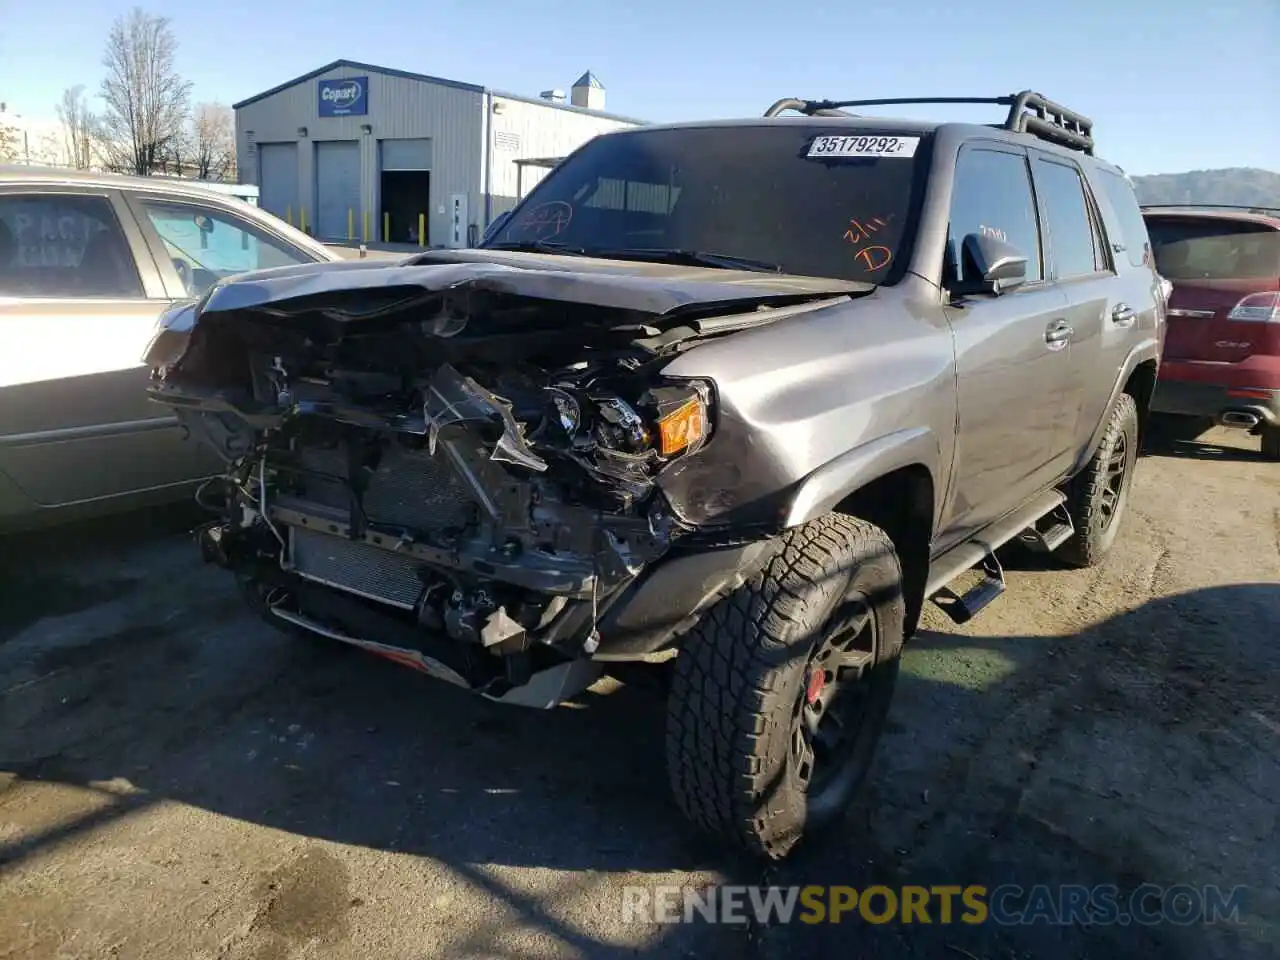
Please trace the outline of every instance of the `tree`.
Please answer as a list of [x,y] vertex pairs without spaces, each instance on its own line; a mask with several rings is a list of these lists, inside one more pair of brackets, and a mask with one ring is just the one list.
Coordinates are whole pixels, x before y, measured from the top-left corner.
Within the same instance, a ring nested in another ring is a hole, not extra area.
[[15,127],[0,119],[0,163],[11,162],[18,159],[22,151],[22,141],[21,132]]
[[57,107],[57,115],[62,125],[65,156],[69,165],[77,169],[88,169],[93,162],[94,142],[97,136],[98,119],[90,110],[84,95],[84,85],[77,85],[65,90]]
[[175,61],[177,42],[167,18],[150,14],[136,7],[113,22],[103,60],[106,72],[101,88],[101,96],[105,104],[103,126],[110,167],[144,175],[152,173],[160,159],[182,134],[191,86],[176,72]]
[[195,165],[197,178],[205,180],[227,180],[235,174],[235,138],[234,117],[230,108],[218,102],[197,104],[191,122],[192,158]]

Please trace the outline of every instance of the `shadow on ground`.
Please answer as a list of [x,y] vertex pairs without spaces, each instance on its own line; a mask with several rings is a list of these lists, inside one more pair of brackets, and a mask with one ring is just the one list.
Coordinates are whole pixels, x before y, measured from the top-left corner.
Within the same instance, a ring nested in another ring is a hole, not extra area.
[[1143,451],[1143,456],[1166,457],[1212,461],[1258,463],[1270,462],[1260,451],[1260,440],[1256,437],[1250,437],[1243,431],[1230,431],[1246,439],[1252,448],[1248,449],[1203,439],[1214,426],[1211,419],[1176,416],[1154,416],[1149,423]]
[[[537,895],[502,882],[491,867],[533,867],[565,872],[570,883],[598,883],[603,874],[715,871],[728,882],[787,884],[1118,884],[1192,882],[1270,888],[1269,915],[1278,881],[1274,856],[1277,759],[1280,584],[1244,584],[1189,593],[1153,602],[1070,637],[972,638],[925,631],[912,644],[874,778],[840,831],[781,865],[765,867],[724,853],[690,833],[668,799],[662,756],[663,705],[657,691],[632,686],[545,714],[498,707],[345,647],[278,636],[241,612],[221,572],[194,564],[188,542],[161,543],[147,565],[116,561],[110,546],[79,556],[81,570],[99,563],[100,580],[51,573],[53,561],[8,570],[0,593],[0,793],[31,780],[87,786],[119,778],[141,790],[47,830],[0,842],[0,873],[164,799],[297,835],[419,857],[444,866],[583,956],[637,956],[544,908]],[[837,927],[675,928],[647,951],[654,956],[1034,956],[1038,960],[1084,956],[1244,957],[1275,947],[1274,928],[1226,927],[871,925],[858,921]],[[341,880],[341,864],[326,855],[308,861],[309,883]],[[449,956],[484,954],[488,940],[464,941]],[[66,540],[47,557],[75,554]]]

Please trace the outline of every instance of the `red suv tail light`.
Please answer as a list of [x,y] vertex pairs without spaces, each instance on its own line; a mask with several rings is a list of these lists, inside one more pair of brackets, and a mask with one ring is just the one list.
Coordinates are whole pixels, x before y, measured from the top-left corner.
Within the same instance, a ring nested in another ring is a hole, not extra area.
[[1239,301],[1229,314],[1227,319],[1238,321],[1267,322],[1280,323],[1280,292],[1262,292],[1248,295]]

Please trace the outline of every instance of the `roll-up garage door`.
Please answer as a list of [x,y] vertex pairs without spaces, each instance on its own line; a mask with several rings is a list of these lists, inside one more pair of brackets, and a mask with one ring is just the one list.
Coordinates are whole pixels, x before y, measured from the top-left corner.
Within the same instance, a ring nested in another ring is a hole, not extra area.
[[431,139],[388,139],[381,141],[381,170],[386,171],[418,171],[431,169],[432,143]]
[[316,143],[316,188],[317,192],[316,235],[323,239],[346,239],[348,234],[348,211],[352,211],[357,233],[362,219],[360,203],[360,158],[359,141],[325,141]]
[[298,223],[299,210],[297,145],[293,143],[263,143],[258,145],[259,163],[259,206],[280,218],[291,217],[294,224]]

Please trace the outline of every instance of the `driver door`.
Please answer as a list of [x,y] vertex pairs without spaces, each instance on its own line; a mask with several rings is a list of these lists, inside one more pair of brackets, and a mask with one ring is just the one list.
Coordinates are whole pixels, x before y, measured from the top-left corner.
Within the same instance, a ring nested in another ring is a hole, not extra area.
[[954,299],[945,309],[954,334],[957,370],[958,431],[948,510],[948,534],[958,539],[986,526],[1056,481],[1054,454],[1074,415],[1067,389],[1071,372],[1067,297],[1045,269],[1044,245],[1026,152],[1015,146],[981,143],[964,146],[957,159],[948,236],[948,277],[962,279],[961,245],[966,234],[989,234],[1010,244],[1028,259],[1026,283],[1007,293]]

